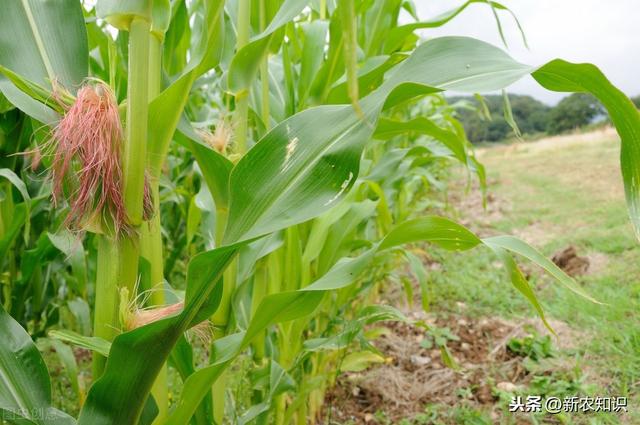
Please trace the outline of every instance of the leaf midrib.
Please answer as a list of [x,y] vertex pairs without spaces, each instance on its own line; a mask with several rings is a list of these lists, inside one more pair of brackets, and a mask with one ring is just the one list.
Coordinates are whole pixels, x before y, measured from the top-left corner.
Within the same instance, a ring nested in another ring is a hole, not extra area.
[[289,180],[289,184],[281,191],[270,191],[267,193],[279,193],[265,204],[264,213],[258,215],[251,226],[239,235],[237,235],[238,240],[234,241],[224,240],[228,244],[239,243],[260,235],[252,235],[251,232],[262,219],[273,209],[274,205],[288,193],[308,172],[311,169],[317,164],[324,155],[343,139],[355,128],[362,122],[355,120],[355,122],[347,126],[344,131],[333,138],[331,142],[326,145],[315,155],[313,160],[296,172],[293,178]]
[[53,82],[55,78],[55,74],[46,50],[41,36],[37,25],[35,21],[31,7],[28,0],[21,0],[22,5],[37,46],[48,76],[50,81]]
[[4,361],[3,364],[0,368],[0,380],[3,383],[4,387],[8,389],[12,396],[14,400],[20,409],[21,412],[27,412],[29,411],[28,407],[25,402],[21,396],[21,393],[16,387],[6,374],[5,372]]

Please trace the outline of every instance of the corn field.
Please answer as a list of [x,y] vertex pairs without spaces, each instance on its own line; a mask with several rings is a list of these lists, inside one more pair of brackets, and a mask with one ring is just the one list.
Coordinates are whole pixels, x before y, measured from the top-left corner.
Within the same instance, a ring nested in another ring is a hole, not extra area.
[[[425,309],[429,303],[423,267],[415,248],[434,246],[450,251],[489,250],[504,264],[505,283],[524,297],[550,332],[554,331],[518,263],[532,263],[578,296],[600,303],[533,246],[511,235],[482,237],[443,215],[439,207],[450,168],[462,166],[470,183],[486,187],[486,173],[445,95],[448,90],[472,94],[502,91],[528,74],[549,91],[592,93],[605,106],[621,139],[620,163],[630,219],[640,231],[640,115],[629,99],[593,65],[554,60],[545,64],[526,65],[513,60],[502,48],[468,37],[428,38],[429,31],[477,8],[491,8],[501,33],[501,19],[516,19],[503,4],[487,0],[469,0],[441,16],[419,17],[411,0],[35,0],[5,0],[0,17],[0,399],[3,423],[107,425],[305,424],[326,423],[324,400],[340,373],[383,361],[368,332],[376,322],[411,320],[381,298],[396,270],[408,267],[417,276]],[[35,341],[50,343],[67,371],[74,391],[71,412],[53,406],[50,377]],[[91,351],[91,380],[80,380],[74,347]]]

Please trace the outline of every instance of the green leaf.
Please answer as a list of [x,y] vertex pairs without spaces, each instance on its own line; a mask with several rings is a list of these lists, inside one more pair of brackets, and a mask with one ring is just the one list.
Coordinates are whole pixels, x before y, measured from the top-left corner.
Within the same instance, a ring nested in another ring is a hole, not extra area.
[[302,24],[302,30],[304,34],[304,46],[300,63],[300,76],[298,80],[298,102],[301,107],[305,104],[311,88],[311,84],[321,65],[323,57],[328,28],[328,23],[324,21],[314,21]]
[[424,117],[418,117],[408,121],[400,121],[384,118],[380,120],[373,137],[383,139],[387,139],[402,134],[410,133],[417,134],[423,134],[432,137],[443,144],[450,149],[457,159],[464,164],[468,161],[465,141],[458,136],[455,132],[441,127],[437,125],[432,121]]
[[16,423],[29,423],[41,425],[53,424],[58,425],[75,424],[74,420],[69,416],[51,406],[51,386],[48,372],[45,364],[38,350],[24,329],[0,307],[0,338],[2,342],[0,346],[0,415],[4,418],[16,417],[28,419],[30,422],[21,421],[17,418]]
[[[81,3],[75,0],[44,1],[40,0],[21,0],[6,2],[0,15],[0,58],[0,65],[34,83],[51,90],[53,82],[59,83],[70,91],[75,90],[88,75],[88,57],[87,38]],[[14,85],[4,78],[0,78],[0,89],[11,102],[27,113],[46,123],[54,121],[56,117],[50,110],[40,103],[22,94]]]
[[424,311],[428,311],[429,309],[428,277],[421,259],[412,253],[408,251],[404,251],[404,254],[407,259],[409,263],[410,268],[417,281],[420,288],[421,294],[421,304]]
[[20,203],[14,207],[11,221],[6,229],[6,232],[0,240],[0,261],[6,258],[6,253],[14,242],[18,235],[22,227],[26,222],[28,220],[27,209],[24,203]]
[[380,245],[381,250],[386,249],[407,243],[421,241],[425,240],[436,244],[448,250],[467,250],[479,245],[482,241],[470,231],[464,227],[443,217],[434,217],[436,216],[406,221],[399,225],[385,237]]
[[211,148],[204,143],[191,127],[189,123],[184,120],[179,124],[179,129],[176,139],[191,151],[195,158],[201,171],[207,186],[213,197],[217,209],[228,209],[228,204],[229,191],[228,186],[229,178],[233,165],[228,159]]
[[[451,21],[468,7],[475,3],[489,4],[493,9],[511,11],[505,6],[497,2],[485,0],[468,0],[460,6],[443,13],[438,16],[427,21],[417,22],[396,27],[391,30],[386,40],[385,47],[385,52],[391,53],[401,48],[406,38],[412,34],[416,29],[435,28],[440,27]],[[512,12],[511,14],[520,29],[526,45],[526,40],[515,15]],[[500,25],[498,30],[502,31]]]
[[377,207],[378,202],[365,199],[365,201],[349,203],[349,210],[336,222],[331,227],[323,247],[322,252],[318,260],[318,269],[321,273],[328,269],[340,257],[342,245],[350,240],[354,230],[362,223],[374,214]]
[[223,242],[227,244],[254,238],[292,225],[314,217],[331,206],[347,192],[356,180],[361,152],[371,131],[367,125],[353,116],[353,111],[350,106],[325,106],[306,110],[280,123],[247,153],[232,171],[230,179],[230,214]]
[[0,171],[0,177],[6,178],[19,192],[23,198],[24,202],[26,217],[25,221],[24,240],[28,243],[29,236],[30,230],[31,206],[31,198],[29,194],[26,186],[24,182],[11,170],[7,168],[2,168]]
[[80,238],[66,229],[63,229],[54,234],[46,232],[52,244],[65,255],[67,260],[71,266],[73,273],[73,277],[77,279],[77,289],[80,294],[86,294],[87,283],[88,279],[85,252]]
[[506,90],[502,90],[503,101],[504,119],[511,128],[515,135],[517,139],[521,140],[522,135],[520,130],[514,117],[511,105],[508,94],[507,94]]
[[69,343],[75,346],[93,351],[106,357],[109,355],[109,351],[111,347],[111,343],[108,341],[98,337],[92,337],[81,335],[71,331],[65,330],[51,330],[48,335],[51,338]]
[[[364,96],[378,87],[383,80],[384,74],[400,62],[406,58],[406,54],[395,54],[388,56],[378,56],[367,59],[357,70],[358,78],[358,92],[360,96]],[[348,91],[348,84],[346,77],[342,77],[333,85],[327,97],[326,102],[334,104],[350,102],[350,97]]]
[[[35,105],[27,104],[28,108],[24,112],[30,115],[33,111],[33,117],[37,119],[41,116],[48,120],[49,115],[42,111],[50,111],[52,116],[56,116],[56,113],[60,114],[64,111],[62,107],[58,102],[53,100],[53,95],[52,91],[19,75],[5,67],[0,65],[0,73],[10,81],[22,94],[27,96],[34,101],[40,102],[45,108],[41,110],[34,107]],[[72,103],[73,98],[60,92],[59,96],[68,104]]]
[[550,260],[525,242],[518,238],[513,236],[498,236],[483,239],[482,242],[494,249],[499,248],[515,253],[524,257],[541,267],[551,275],[559,282],[575,293],[595,303],[601,304],[581,288],[577,283]]
[[[327,106],[310,109],[293,116],[276,126],[239,161],[230,176],[230,215],[223,241],[227,246],[197,255],[189,265],[185,310],[181,314],[120,335],[114,340],[104,376],[92,386],[79,423],[90,425],[110,424],[115,425],[133,424],[139,416],[154,379],[176,341],[188,327],[207,317],[199,314],[218,302],[221,291],[220,276],[240,247],[259,237],[318,216],[338,203],[346,194],[357,177],[362,150],[372,135],[383,106],[415,97],[417,89],[433,92],[448,89],[471,92],[499,90],[532,71],[531,67],[517,63],[497,48],[476,40],[460,37],[446,37],[428,41],[392,71],[384,83],[360,102],[365,119],[358,118],[351,106]],[[425,239],[448,249],[469,249],[483,242],[467,230],[445,219],[428,217],[420,221],[412,221],[397,227],[380,243],[363,252],[359,257],[341,260],[324,276],[301,290],[268,295],[258,307],[246,331],[216,340],[214,364],[198,371],[188,378],[180,402],[166,423],[177,425],[187,424],[203,396],[236,355],[248,346],[260,332],[273,323],[308,316],[320,305],[326,291],[348,286],[368,266],[379,250]]]
[[348,210],[350,205],[345,201],[340,203],[321,216],[313,221],[308,239],[303,252],[302,261],[307,264],[309,264],[318,258],[328,236],[329,231],[332,225],[342,217]]
[[71,348],[60,341],[55,339],[49,341],[55,350],[57,356],[64,367],[73,390],[76,394],[78,405],[82,404],[84,397],[84,391],[83,384],[81,384],[77,361]]
[[512,256],[507,253],[504,249],[490,243],[485,243],[503,262],[508,273],[511,281],[514,287],[529,301],[536,311],[543,323],[551,332],[556,334],[546,319],[544,312],[531,287],[522,272],[521,272]]
[[282,4],[276,15],[263,32],[252,38],[250,42],[239,50],[232,59],[228,75],[228,84],[229,88],[233,93],[237,93],[250,87],[258,72],[259,66],[265,54],[267,54],[272,35],[279,29],[294,19],[308,4],[310,0],[285,0]]
[[592,64],[575,64],[560,60],[554,60],[536,70],[532,75],[543,87],[555,91],[588,92],[595,96],[607,110],[621,139],[621,166],[626,198],[631,220],[638,238],[640,238],[640,165],[640,113],[626,95],[609,82],[602,72]]
[[117,28],[123,30],[128,30],[132,20],[135,18],[143,19],[149,22],[152,22],[154,0],[99,0],[96,4],[96,13],[98,17],[105,19],[112,25]]
[[258,404],[251,406],[238,420],[238,425],[244,425],[249,423],[263,413],[270,409],[273,399],[278,395],[295,388],[295,382],[291,376],[276,362],[271,360],[269,364],[268,373],[269,373],[268,384],[264,401]]
[[175,131],[180,121],[194,81],[206,70],[201,69],[205,62],[207,67],[214,67],[218,63],[209,54],[214,45],[220,42],[221,30],[221,16],[223,11],[224,1],[220,0],[205,2],[206,23],[203,35],[193,57],[180,77],[158,95],[149,105],[148,139],[150,142],[148,148],[149,163],[152,171],[158,177]]
[[407,323],[408,321],[407,317],[394,307],[387,305],[370,305],[365,307],[358,311],[357,319],[365,325],[369,325],[381,321],[398,321]]

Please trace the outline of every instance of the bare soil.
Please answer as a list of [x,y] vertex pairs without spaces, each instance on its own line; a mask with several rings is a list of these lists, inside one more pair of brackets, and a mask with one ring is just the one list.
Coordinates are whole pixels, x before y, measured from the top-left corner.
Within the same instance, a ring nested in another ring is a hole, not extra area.
[[[343,374],[332,391],[327,395],[326,407],[331,410],[331,420],[340,423],[350,421],[357,424],[377,424],[375,413],[382,410],[393,424],[403,418],[409,418],[424,412],[425,405],[438,404],[453,406],[465,401],[481,409],[489,411],[496,421],[501,414],[500,406],[496,405],[497,397],[496,390],[512,391],[527,384],[530,378],[522,363],[523,359],[508,350],[507,344],[509,340],[527,335],[526,326],[539,326],[539,321],[527,321],[517,324],[498,318],[473,319],[464,315],[464,306],[460,305],[463,312],[437,315],[427,315],[417,311],[411,315],[413,319],[435,328],[447,328],[460,340],[448,340],[447,346],[456,366],[452,368],[446,366],[440,351],[437,347],[424,348],[421,344],[426,332],[423,326],[403,323],[394,323],[387,325],[389,332],[376,341],[375,345],[387,358],[386,363],[361,372]],[[564,324],[556,322],[551,324],[560,335],[561,344],[570,347],[575,336],[573,331]]]

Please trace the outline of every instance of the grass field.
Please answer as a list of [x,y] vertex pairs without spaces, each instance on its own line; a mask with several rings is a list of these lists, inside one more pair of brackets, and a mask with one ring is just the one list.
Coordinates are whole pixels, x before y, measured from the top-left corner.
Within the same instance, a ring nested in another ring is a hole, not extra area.
[[[454,395],[439,393],[427,398],[422,413],[403,419],[384,410],[393,404],[387,402],[371,417],[379,423],[432,424],[445,423],[476,424],[576,423],[595,424],[640,423],[638,388],[640,381],[640,335],[638,302],[640,297],[640,246],[628,221],[619,168],[619,143],[613,131],[603,130],[592,133],[566,136],[532,142],[481,148],[478,155],[489,171],[489,201],[485,211],[477,188],[467,192],[461,183],[450,189],[450,207],[448,212],[482,235],[515,234],[531,243],[548,256],[570,246],[589,264],[587,271],[576,278],[582,287],[604,304],[598,305],[582,299],[543,276],[540,270],[523,266],[559,336],[547,339],[532,308],[510,285],[500,264],[488,251],[478,250],[457,255],[428,249],[431,318],[436,328],[454,334],[449,345],[460,363],[474,358],[457,349],[456,335],[463,339],[467,328],[480,327],[480,335],[492,337],[485,329],[487,320],[506,325],[506,331],[496,331],[499,338],[508,333],[505,342],[528,347],[517,356],[513,353],[499,360],[486,356],[448,376],[449,382],[461,378],[462,385],[453,386]],[[512,414],[506,409],[513,394],[567,397],[574,396],[629,396],[628,414],[599,413],[566,415]],[[493,371],[477,378],[472,378],[474,367]],[[368,378],[350,377],[362,388]],[[414,388],[421,379],[414,371],[413,378]],[[529,339],[521,338],[524,332],[533,334]],[[388,338],[383,340],[383,349],[390,345]],[[522,326],[524,322],[538,326],[532,327]],[[471,337],[471,342],[485,340]]]

